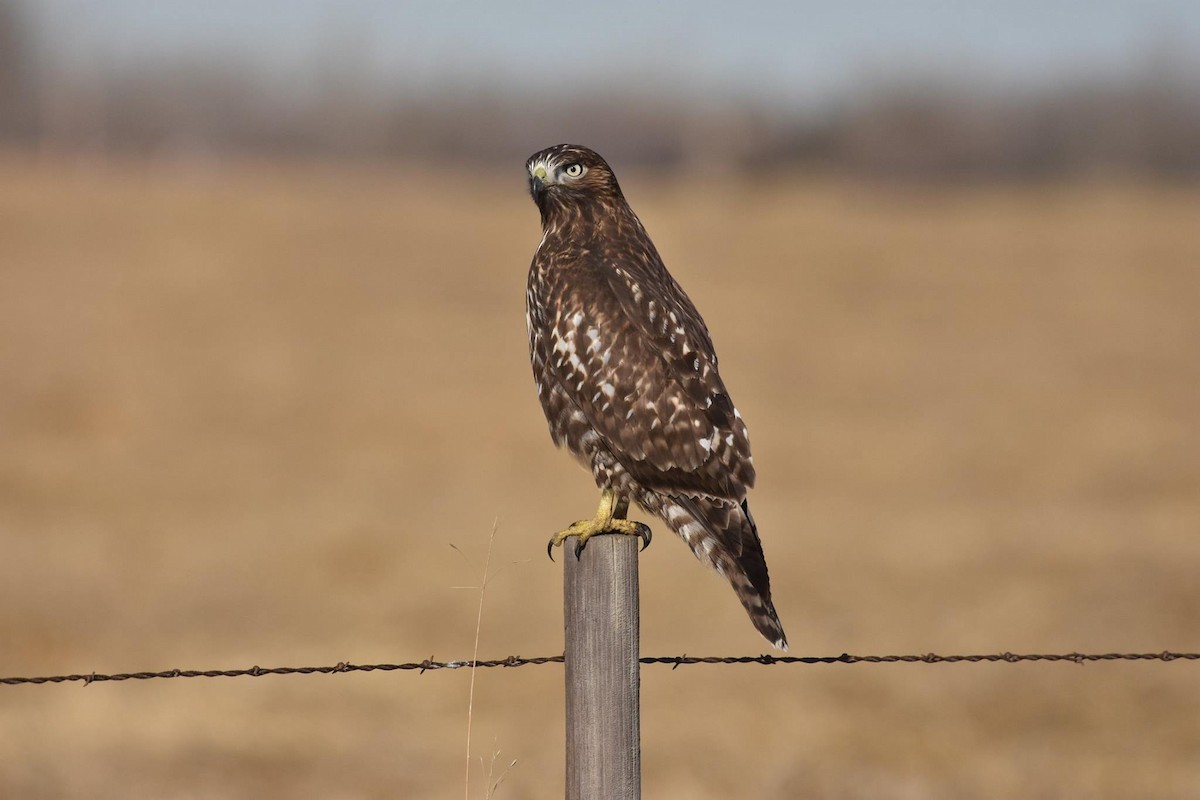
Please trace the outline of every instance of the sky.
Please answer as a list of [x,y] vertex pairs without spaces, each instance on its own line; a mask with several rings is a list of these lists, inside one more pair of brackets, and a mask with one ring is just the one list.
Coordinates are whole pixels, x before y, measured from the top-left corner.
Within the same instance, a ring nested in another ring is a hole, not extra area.
[[552,2],[345,0],[36,0],[32,5],[48,51],[80,63],[137,64],[153,58],[182,56],[256,63],[281,79],[310,74],[315,57],[346,71],[418,88],[457,82],[564,92],[582,83],[628,88],[644,81],[675,86],[684,94],[726,93],[781,98],[800,103],[823,100],[864,82],[905,76],[984,79],[999,85],[1030,86],[1048,80],[1130,74],[1165,50],[1200,64],[1200,3],[1195,0],[1040,0],[804,2],[644,2],[637,0],[592,0],[586,3]]

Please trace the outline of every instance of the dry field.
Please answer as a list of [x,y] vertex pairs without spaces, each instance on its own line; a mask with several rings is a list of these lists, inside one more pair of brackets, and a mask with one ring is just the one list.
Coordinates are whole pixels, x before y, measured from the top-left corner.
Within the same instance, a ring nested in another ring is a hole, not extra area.
[[[494,519],[499,521],[481,639],[486,657],[561,652],[561,572],[544,557],[547,534],[594,509],[592,480],[549,444],[527,367],[523,310],[525,270],[539,235],[516,155],[509,173],[274,167],[193,168],[0,163],[0,675],[416,660],[470,655],[478,579]],[[904,190],[824,181],[682,182],[626,173],[624,185],[671,267],[708,317],[733,394],[750,425],[761,479],[754,500],[782,616],[798,654],[1200,649],[1200,191],[1121,185]],[[645,668],[643,693],[644,791],[648,798],[1182,798],[1200,795],[1200,663]],[[0,688],[0,796],[7,798],[461,798],[468,674],[439,672]],[[562,796],[562,668],[552,665],[478,674],[474,751],[517,760],[495,796],[538,799]],[[644,654],[750,654],[763,648],[730,590],[663,530],[642,559]],[[477,770],[470,795],[485,796]]]

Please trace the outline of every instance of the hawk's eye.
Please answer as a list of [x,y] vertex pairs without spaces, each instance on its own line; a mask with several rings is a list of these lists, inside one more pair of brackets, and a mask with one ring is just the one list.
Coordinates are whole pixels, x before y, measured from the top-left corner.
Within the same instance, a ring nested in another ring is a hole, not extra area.
[[579,178],[584,172],[584,168],[582,164],[578,162],[573,162],[573,163],[566,165],[563,171],[566,176],[573,178]]

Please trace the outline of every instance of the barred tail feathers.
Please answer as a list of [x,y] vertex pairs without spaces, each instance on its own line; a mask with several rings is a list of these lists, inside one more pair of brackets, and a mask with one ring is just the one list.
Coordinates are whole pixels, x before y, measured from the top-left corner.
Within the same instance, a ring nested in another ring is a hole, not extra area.
[[746,501],[738,503],[691,497],[663,497],[660,514],[667,523],[687,544],[697,558],[728,579],[756,629],[775,647],[785,652],[788,648],[786,636],[772,602],[768,572],[757,529]]

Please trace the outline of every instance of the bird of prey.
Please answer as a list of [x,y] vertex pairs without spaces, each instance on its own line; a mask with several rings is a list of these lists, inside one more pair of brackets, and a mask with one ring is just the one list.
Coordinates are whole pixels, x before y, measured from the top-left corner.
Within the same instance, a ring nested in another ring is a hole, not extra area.
[[590,536],[601,533],[639,534],[648,544],[649,528],[626,518],[630,500],[664,520],[700,560],[728,579],[757,630],[777,648],[787,650],[786,637],[772,602],[767,567],[746,494],[756,481],[746,427],[718,372],[717,358],[705,323],[686,293],[668,272],[644,227],[627,203],[611,169],[603,158],[586,147],[562,144],[537,152],[526,161],[530,190],[540,213],[544,235],[532,260],[527,289],[527,320],[531,361],[538,394],[554,442],[572,452],[593,475],[602,495],[595,518],[576,522],[551,538],[549,548],[577,536],[576,556]]

